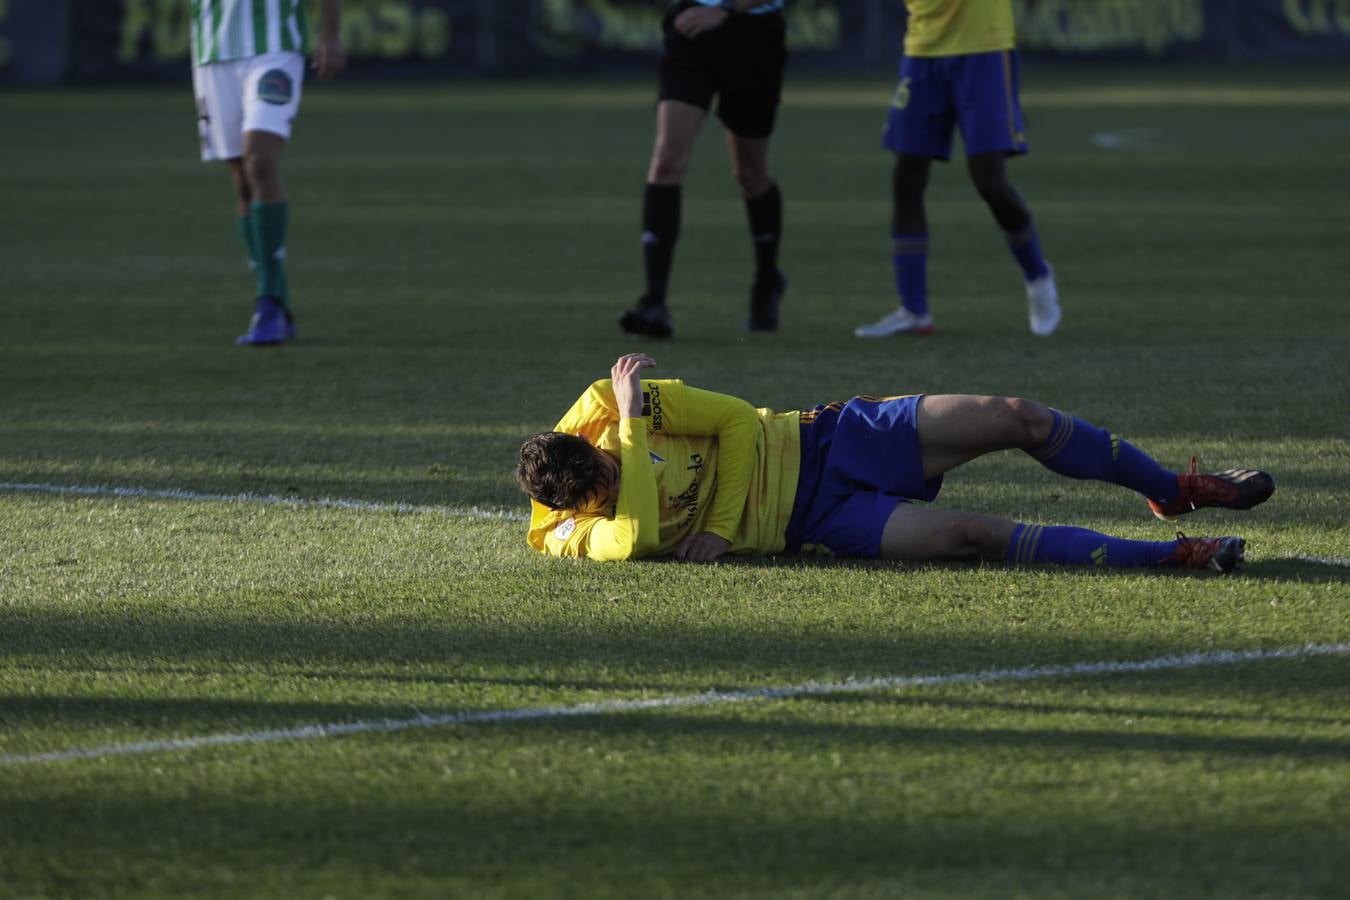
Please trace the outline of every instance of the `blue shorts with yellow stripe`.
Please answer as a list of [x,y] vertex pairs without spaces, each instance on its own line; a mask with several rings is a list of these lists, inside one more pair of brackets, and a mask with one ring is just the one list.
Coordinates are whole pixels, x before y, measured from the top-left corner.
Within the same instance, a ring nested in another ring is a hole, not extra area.
[[967,156],[1002,151],[1010,155],[1027,153],[1028,148],[1019,96],[1019,61],[1017,51],[1011,50],[942,57],[903,57],[900,66],[900,82],[895,92],[883,136],[883,147],[898,153],[948,160],[951,154],[954,127],[959,127]]
[[793,509],[786,533],[787,552],[822,552],[839,556],[878,557],[884,526],[898,503],[910,500],[932,501],[940,489],[943,478],[924,479],[916,415],[923,395],[888,398],[856,397],[846,403],[823,404],[801,414],[801,469]]

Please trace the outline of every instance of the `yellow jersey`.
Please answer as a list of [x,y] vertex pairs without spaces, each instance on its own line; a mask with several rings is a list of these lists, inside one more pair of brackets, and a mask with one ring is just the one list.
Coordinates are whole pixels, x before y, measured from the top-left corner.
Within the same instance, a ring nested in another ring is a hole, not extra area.
[[528,545],[552,556],[613,560],[668,554],[685,536],[709,531],[731,542],[729,552],[777,553],[783,549],[800,470],[800,413],[756,409],[738,398],[686,386],[679,379],[642,380],[644,406],[641,418],[620,419],[610,379],[594,382],[555,426],[554,431],[576,434],[619,459],[621,476],[615,507],[554,510],[532,499]]
[[915,57],[940,57],[1008,50],[1015,47],[1014,21],[1011,0],[905,0],[908,16],[904,45],[905,55]]

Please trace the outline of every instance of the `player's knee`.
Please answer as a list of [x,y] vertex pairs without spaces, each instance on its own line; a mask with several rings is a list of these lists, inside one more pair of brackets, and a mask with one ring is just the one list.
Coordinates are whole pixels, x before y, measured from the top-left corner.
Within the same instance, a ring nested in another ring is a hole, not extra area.
[[974,515],[963,515],[944,524],[941,528],[940,540],[946,546],[946,552],[942,555],[956,559],[975,559],[995,556],[1002,548],[995,546],[992,537],[992,531],[983,517]]
[[690,159],[690,155],[681,149],[664,146],[658,146],[654,152],[649,166],[648,179],[650,183],[663,183],[668,184],[681,182],[686,174]]
[[972,185],[988,206],[996,211],[1010,210],[1020,208],[1020,199],[1007,178],[1005,165],[1001,159],[988,154],[969,161],[968,170]]
[[931,166],[931,161],[926,157],[904,154],[897,154],[895,158],[895,165],[893,171],[896,176],[917,177],[922,177],[927,174]]
[[246,177],[244,188],[252,193],[262,193],[267,186],[271,185],[277,180],[279,168],[277,161],[269,154],[253,152],[247,152],[243,158],[243,166]]
[[896,196],[917,197],[922,195],[926,187],[928,172],[928,161],[911,157],[899,156],[892,173],[892,185]]
[[1016,443],[1025,446],[1038,446],[1048,440],[1053,424],[1053,417],[1048,408],[1036,402],[1022,398],[1012,397],[997,398],[1003,409],[1004,418],[1009,422]]
[[687,167],[682,161],[671,158],[662,157],[653,159],[648,171],[648,182],[656,184],[677,184],[683,181]]
[[744,196],[753,197],[758,196],[768,190],[772,184],[767,172],[762,167],[738,165],[733,170],[733,176],[739,185]]
[[1011,188],[1006,175],[1006,168],[1003,158],[997,154],[983,154],[968,159],[967,169],[971,181],[977,191],[988,200],[988,195],[995,196],[1009,192]]
[[1014,203],[1015,194],[1009,182],[1001,173],[984,177],[975,177],[972,172],[972,183],[980,196],[990,207],[998,207]]

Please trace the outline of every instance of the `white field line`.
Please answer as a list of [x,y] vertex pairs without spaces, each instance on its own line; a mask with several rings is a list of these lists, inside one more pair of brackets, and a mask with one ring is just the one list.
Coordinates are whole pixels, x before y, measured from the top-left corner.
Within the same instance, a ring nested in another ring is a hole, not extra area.
[[617,699],[572,705],[472,711],[394,719],[328,723],[242,733],[225,733],[183,738],[170,738],[37,753],[0,756],[0,765],[17,765],[184,751],[217,746],[307,740],[365,733],[387,733],[423,728],[569,718],[758,701],[767,701],[881,690],[893,690],[961,684],[974,684],[1125,673],[1139,673],[1334,655],[1350,654],[1350,644],[1310,644],[1298,647],[1263,650],[1201,652],[1136,661],[1089,662],[948,674],[875,677],[832,683],[811,682],[795,685],[635,699]]
[[339,498],[310,499],[248,493],[226,494],[200,493],[186,490],[97,485],[61,485],[57,484],[0,482],[0,491],[41,493],[65,495],[164,499],[212,502],[241,503],[255,503],[303,508],[332,508],[373,512],[434,512],[459,517],[488,520],[526,521],[529,517],[519,512],[488,509],[475,506],[463,507],[374,502]]

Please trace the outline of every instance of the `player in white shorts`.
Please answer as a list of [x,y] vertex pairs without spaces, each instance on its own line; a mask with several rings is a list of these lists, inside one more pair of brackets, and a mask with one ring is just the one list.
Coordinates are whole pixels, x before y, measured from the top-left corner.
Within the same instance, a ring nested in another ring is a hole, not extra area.
[[[300,102],[305,57],[312,48],[304,0],[190,0],[193,74],[203,161],[224,161],[236,188],[239,230],[257,280],[255,310],[247,332],[235,340],[239,346],[279,345],[296,337],[284,269],[288,207],[279,164]],[[313,66],[321,78],[333,77],[344,68],[347,60],[339,35],[341,0],[320,0],[320,28],[313,46]]]

